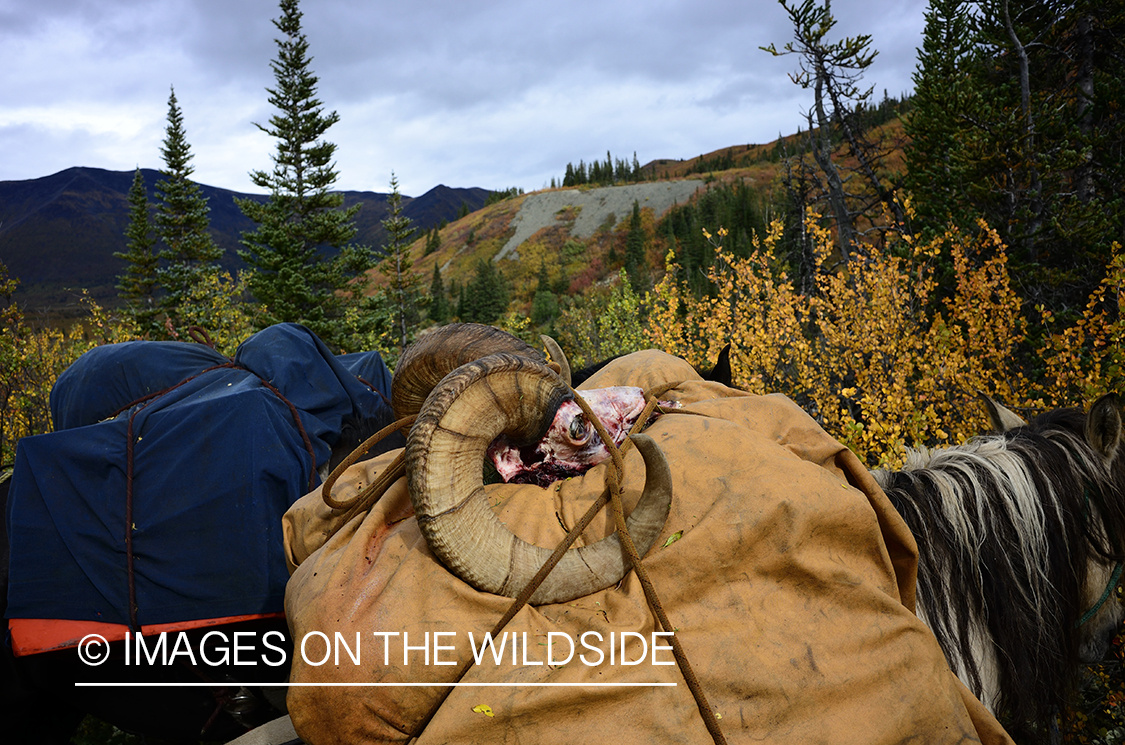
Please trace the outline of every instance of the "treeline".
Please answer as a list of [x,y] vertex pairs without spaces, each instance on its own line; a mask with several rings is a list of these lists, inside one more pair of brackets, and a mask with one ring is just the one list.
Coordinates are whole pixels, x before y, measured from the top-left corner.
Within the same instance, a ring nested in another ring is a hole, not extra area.
[[[739,148],[728,148],[709,157],[702,155],[698,156],[688,169],[686,174],[711,174],[737,168],[744,168],[767,162],[777,163],[787,158],[801,156],[811,152],[799,127],[796,137],[787,138],[780,134],[772,147],[746,145]],[[876,104],[861,102],[851,114],[854,125],[865,131],[882,126],[909,113],[911,106],[910,97],[907,93],[897,98],[888,96],[885,90],[883,98]],[[832,142],[838,147],[844,139],[839,132],[832,132]]]
[[[709,157],[702,155],[698,156],[687,169],[686,174],[707,174],[751,166],[765,162],[778,162],[786,158],[809,152],[800,141],[801,133],[799,128],[797,144],[790,143],[780,134],[772,148],[750,145],[728,148]],[[578,166],[568,162],[563,178],[558,181],[552,179],[551,188],[585,185],[608,185],[640,182],[658,177],[655,168],[646,173],[641,167],[635,153],[631,163],[621,159],[614,159],[608,151],[606,161],[595,161],[589,164],[580,160]],[[862,102],[852,114],[855,123],[864,129],[879,127],[907,113],[910,109],[910,96],[906,93],[897,98],[890,96],[884,90],[884,97],[878,102],[873,104]],[[841,142],[840,134],[833,134],[836,145]]]
[[[524,194],[524,189],[517,187],[511,187],[507,189],[489,192],[484,205],[488,206],[502,201],[520,196]],[[460,218],[465,215],[459,215]]]
[[552,178],[552,188],[558,185],[565,187],[585,185],[598,185],[602,186],[643,181],[644,176],[635,152],[631,162],[621,159],[614,159],[608,150],[605,161],[593,161],[588,165],[581,159],[577,167],[568,161],[561,184],[556,184]]
[[710,158],[700,155],[688,169],[687,174],[701,174],[729,170],[739,167],[744,167],[756,162],[760,162],[760,158],[751,155],[752,145],[746,145],[742,152],[742,157],[737,156],[735,148],[730,148]]
[[[888,96],[884,90],[884,97],[878,104],[872,105],[864,101],[859,101],[853,111],[848,112],[849,123],[863,133],[887,124],[896,119],[905,118],[912,108],[912,96],[906,93],[897,98]],[[795,137],[784,138],[780,133],[772,148],[755,162],[767,161],[777,163],[793,158],[799,158],[811,154],[812,150],[808,135],[799,126]],[[836,148],[845,144],[845,137],[839,128],[829,130],[830,141]]]

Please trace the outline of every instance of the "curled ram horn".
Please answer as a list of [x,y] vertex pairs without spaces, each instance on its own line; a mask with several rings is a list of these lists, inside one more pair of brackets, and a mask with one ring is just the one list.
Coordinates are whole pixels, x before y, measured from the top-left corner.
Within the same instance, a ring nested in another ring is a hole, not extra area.
[[[523,589],[553,551],[527,543],[510,532],[493,513],[483,485],[482,466],[488,447],[501,433],[518,442],[533,443],[543,436],[561,403],[573,397],[570,389],[539,356],[498,352],[457,366],[428,394],[408,437],[405,457],[410,496],[421,531],[432,551],[452,572],[478,590],[513,597]],[[594,544],[568,551],[531,597],[532,605],[565,602],[609,587],[620,581],[631,567],[616,534]],[[671,475],[659,449],[650,439],[642,436],[636,442],[646,465],[646,484],[641,499],[625,523],[640,556],[648,552],[663,528],[671,503]],[[452,335],[444,340],[458,353],[463,345]],[[435,368],[451,363],[432,362]]]
[[405,350],[396,367],[392,382],[392,408],[398,418],[417,414],[429,394],[445,376],[462,365],[493,353],[505,352],[543,362],[544,357],[541,352],[514,336],[495,327],[473,323],[456,323],[443,326],[427,333]]

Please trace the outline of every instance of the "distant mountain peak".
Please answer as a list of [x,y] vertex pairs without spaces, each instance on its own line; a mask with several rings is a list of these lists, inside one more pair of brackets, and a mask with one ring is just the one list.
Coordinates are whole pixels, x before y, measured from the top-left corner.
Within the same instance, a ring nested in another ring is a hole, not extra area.
[[[125,267],[112,253],[125,250],[124,231],[128,223],[127,196],[135,171],[117,171],[78,165],[38,179],[0,182],[0,259],[7,267],[9,276],[21,279],[17,299],[30,310],[71,304],[77,288],[88,289],[93,297],[101,301],[115,298],[117,277]],[[403,197],[403,211],[421,231],[456,218],[463,202],[472,212],[482,207],[490,191],[482,188],[456,188],[440,185],[418,197]],[[265,195],[241,193],[200,183],[201,191],[208,200],[212,232],[217,243],[228,252],[222,264],[231,270],[242,266],[236,252],[241,234],[255,227],[234,204],[234,197],[265,199]],[[346,204],[364,204],[356,218],[356,243],[379,247],[386,241],[381,222],[387,215],[386,193],[342,191]],[[156,183],[164,177],[158,169],[141,168],[151,202],[155,199]]]

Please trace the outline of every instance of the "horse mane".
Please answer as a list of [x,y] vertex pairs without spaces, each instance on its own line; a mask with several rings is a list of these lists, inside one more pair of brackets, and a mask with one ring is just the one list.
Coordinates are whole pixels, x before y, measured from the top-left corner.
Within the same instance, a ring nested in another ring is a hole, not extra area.
[[979,698],[986,682],[982,659],[993,658],[998,695],[989,705],[1013,732],[1029,725],[1037,732],[1046,732],[1076,686],[1081,667],[1078,661],[1084,585],[1090,561],[1121,562],[1125,532],[1125,458],[1109,462],[1088,444],[1084,435],[1085,415],[1078,409],[1060,409],[1037,417],[1029,425],[1001,433],[978,437],[961,446],[911,452],[903,471],[876,473],[890,500],[915,536],[919,549],[918,610],[944,650],[951,667]]

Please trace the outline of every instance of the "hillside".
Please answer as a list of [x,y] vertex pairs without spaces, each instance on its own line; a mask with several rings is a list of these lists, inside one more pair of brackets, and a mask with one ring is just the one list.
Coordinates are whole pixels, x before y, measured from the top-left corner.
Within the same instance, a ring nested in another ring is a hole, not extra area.
[[[40,179],[0,182],[0,260],[7,266],[9,275],[21,279],[16,299],[32,312],[74,304],[75,288],[86,288],[100,302],[114,301],[116,279],[124,265],[112,253],[125,250],[124,231],[128,223],[127,195],[134,174],[78,166]],[[403,197],[403,212],[424,230],[455,219],[463,203],[472,211],[483,206],[489,192],[481,188],[454,188],[439,186],[416,198]],[[234,197],[263,198],[199,184],[210,208],[211,231],[217,244],[227,251],[222,263],[229,270],[243,265],[236,254],[240,234],[255,227],[235,206]],[[356,218],[357,243],[380,247],[385,240],[381,222],[387,215],[386,193],[344,191],[345,205],[363,204]],[[155,199],[155,184],[162,178],[157,170],[142,169],[151,202]]]
[[[411,247],[415,272],[430,278],[436,263],[447,285],[468,282],[479,260],[495,262],[511,282],[516,296],[526,294],[543,261],[550,263],[552,279],[591,272],[591,279],[601,279],[611,268],[602,260],[628,222],[634,201],[654,220],[663,216],[671,207],[689,202],[705,184],[701,179],[684,179],[592,188],[587,187],[547,190],[502,200],[452,223],[440,231],[440,248],[425,256],[425,237],[420,238]],[[373,273],[376,286],[386,281],[379,274]]]
[[518,247],[542,230],[558,224],[560,214],[573,209],[576,215],[568,228],[568,235],[578,239],[590,239],[601,226],[612,227],[631,213],[633,202],[652,211],[658,219],[671,207],[679,203],[686,203],[703,184],[702,180],[682,180],[610,186],[591,189],[570,189],[533,193],[522,200],[518,211],[511,222],[512,234],[494,259],[498,261],[505,259],[519,259]]
[[[510,197],[452,223],[440,231],[439,248],[426,255],[427,235],[421,235],[411,248],[415,271],[429,281],[437,265],[446,291],[456,298],[457,290],[473,280],[480,260],[492,261],[508,280],[514,310],[527,315],[544,270],[555,295],[578,295],[592,285],[602,284],[621,267],[633,201],[641,208],[648,247],[646,261],[650,281],[662,274],[671,226],[662,224],[673,213],[687,214],[682,207],[693,202],[699,209],[696,215],[706,222],[683,234],[684,224],[677,226],[678,252],[693,242],[701,252],[704,241],[698,228],[734,227],[732,216],[718,217],[714,207],[738,192],[747,194],[745,208],[767,221],[787,198],[780,183],[784,157],[807,155],[806,134],[796,133],[766,144],[729,146],[688,159],[658,159],[641,166],[645,181],[614,186],[583,186],[551,189]],[[890,152],[883,165],[894,170],[902,167],[902,121],[895,116],[874,129]],[[741,236],[731,235],[730,248],[747,245],[750,235],[744,230]],[[853,157],[837,152],[840,164],[854,166]],[[386,280],[373,272],[376,287]],[[756,229],[765,230],[765,221]],[[745,222],[745,211],[738,220]]]
[[[415,271],[429,280],[437,264],[447,289],[462,286],[472,279],[480,259],[494,262],[509,281],[517,309],[526,313],[544,265],[556,294],[574,294],[616,272],[621,265],[626,230],[634,199],[645,213],[647,235],[655,238],[657,222],[675,207],[695,200],[714,186],[738,184],[755,192],[761,205],[774,204],[784,197],[776,192],[783,157],[800,153],[805,136],[797,133],[766,144],[730,146],[687,159],[657,159],[640,167],[647,180],[618,186],[585,186],[552,189],[509,197],[485,207],[489,191],[480,188],[460,189],[439,186],[416,198],[403,197],[403,209],[417,230],[412,252]],[[38,180],[0,182],[0,259],[21,282],[16,299],[34,315],[75,313],[76,289],[86,287],[94,298],[107,305],[116,303],[115,281],[123,266],[112,254],[124,249],[124,231],[128,221],[126,197],[133,174],[90,168],[72,168]],[[250,196],[201,184],[211,210],[211,226],[216,242],[227,251],[223,264],[230,270],[242,265],[236,253],[240,234],[254,227],[234,205],[233,197]],[[379,247],[385,242],[381,222],[387,216],[386,195],[373,192],[344,192],[345,205],[364,204],[356,218],[357,243]],[[663,240],[649,241],[648,269],[655,278],[663,267]],[[880,126],[884,136],[901,146],[902,123],[896,118]],[[436,251],[425,253],[430,230],[444,223]],[[154,170],[144,170],[150,201],[160,174]],[[899,167],[901,150],[895,151],[885,165]],[[467,217],[456,219],[464,204],[471,211]],[[373,272],[376,286],[385,280]]]

